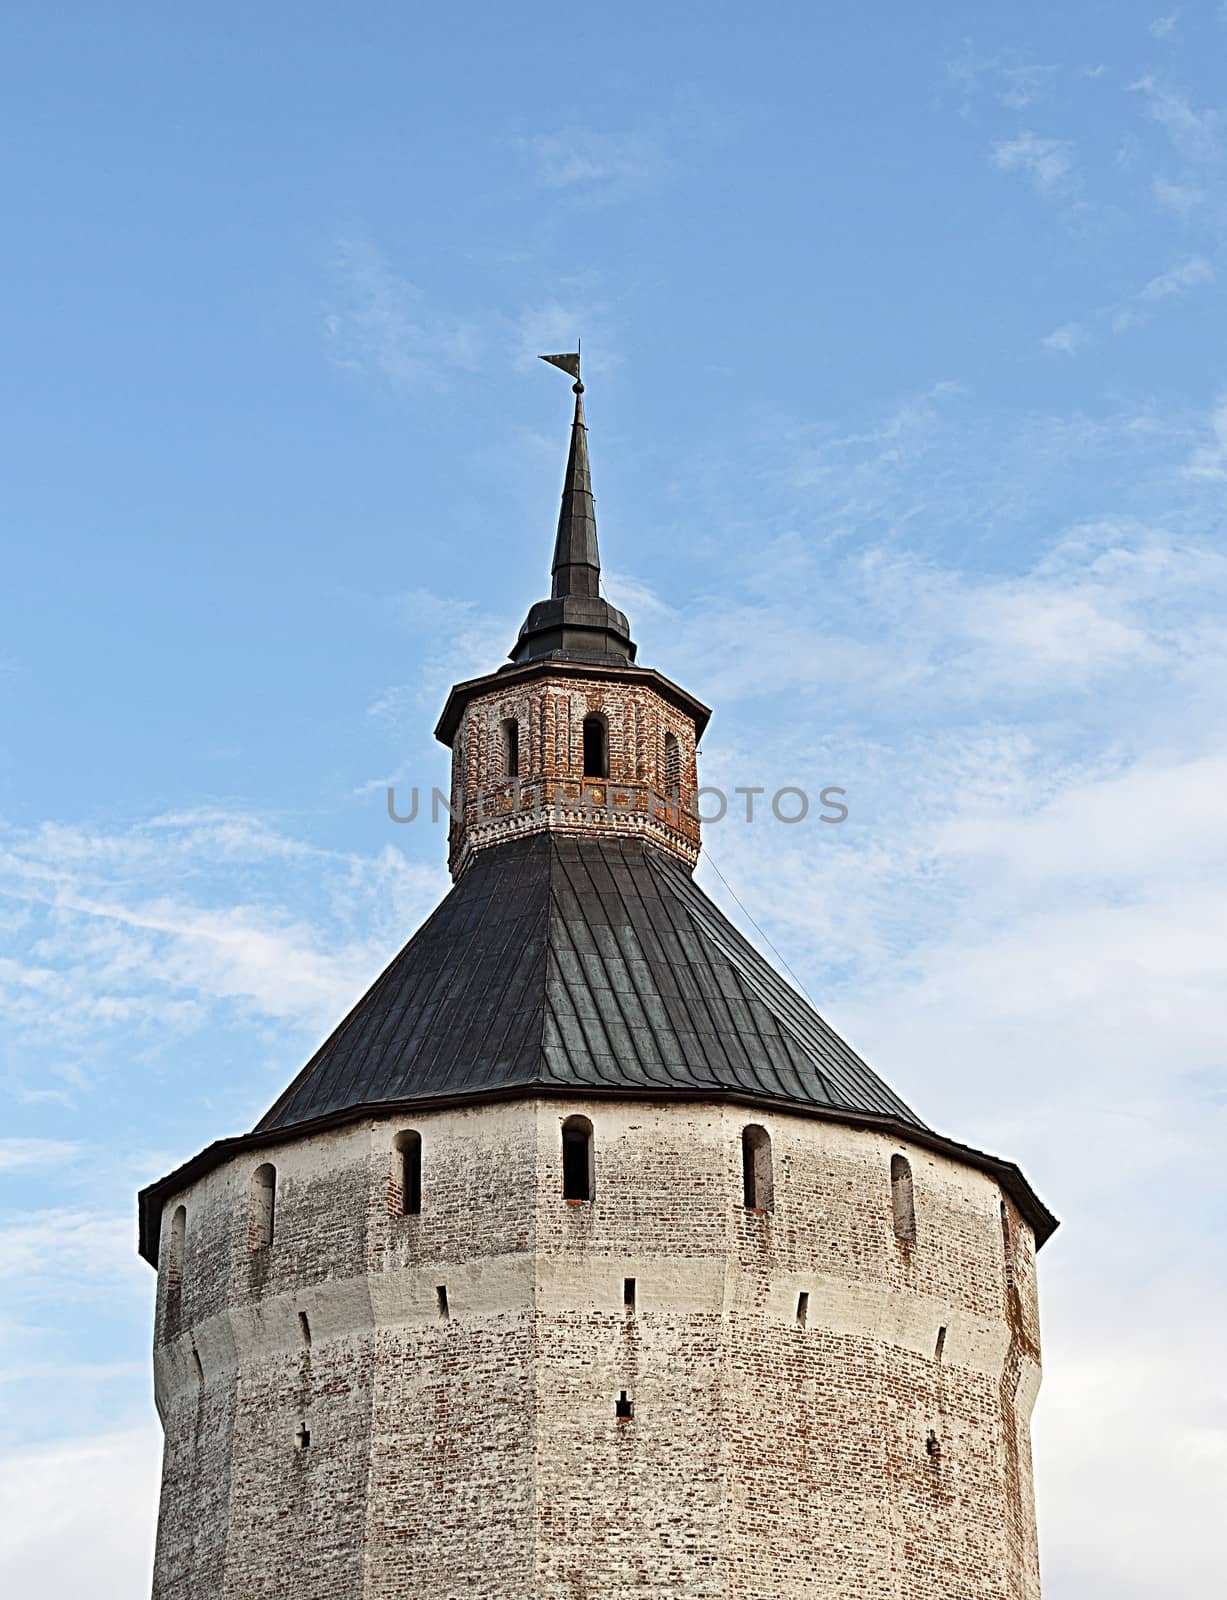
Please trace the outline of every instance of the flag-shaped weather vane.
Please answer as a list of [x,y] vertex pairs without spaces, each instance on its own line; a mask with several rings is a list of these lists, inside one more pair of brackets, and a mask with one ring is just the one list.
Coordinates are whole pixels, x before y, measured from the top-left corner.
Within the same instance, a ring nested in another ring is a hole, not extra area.
[[552,354],[542,355],[540,359],[561,369],[570,375],[576,380],[573,386],[573,392],[580,396],[584,391],[584,386],[581,380],[580,365],[581,360],[580,351],[580,342],[577,340],[577,351],[573,353]]

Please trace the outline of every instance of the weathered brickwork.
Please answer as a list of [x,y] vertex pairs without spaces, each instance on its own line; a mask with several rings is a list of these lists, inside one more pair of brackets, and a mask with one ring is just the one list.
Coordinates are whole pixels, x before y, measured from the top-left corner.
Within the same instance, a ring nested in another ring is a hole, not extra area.
[[[643,836],[693,865],[699,852],[695,723],[646,683],[557,675],[520,682],[470,700],[453,745],[452,816],[449,863],[457,875],[471,851],[544,830],[572,833],[598,833]],[[583,724],[589,715],[603,718],[608,736],[608,778],[585,778]],[[506,723],[517,726],[518,776],[508,776]],[[678,742],[674,756],[666,739],[670,735]]]
[[[540,1098],[363,1122],[231,1158],[164,1205],[155,1370],[166,1448],[154,1600],[691,1600],[1035,1600],[1039,1593],[1028,1428],[1040,1374],[1034,1248],[1031,1230],[984,1172],[881,1134],[793,1114],[723,1105]],[[573,1113],[594,1125],[593,1198],[562,1199],[561,1125]],[[775,1209],[753,1213],[743,1203],[741,1128],[752,1121],[770,1134]],[[253,1251],[248,1242],[252,1174],[266,1160],[277,1169],[273,1244]],[[421,1213],[405,1217],[395,1136],[412,1128],[422,1135]],[[892,1154],[911,1163],[916,1241],[897,1239],[889,1181]],[[167,1285],[173,1213],[188,1210],[181,1287]]]

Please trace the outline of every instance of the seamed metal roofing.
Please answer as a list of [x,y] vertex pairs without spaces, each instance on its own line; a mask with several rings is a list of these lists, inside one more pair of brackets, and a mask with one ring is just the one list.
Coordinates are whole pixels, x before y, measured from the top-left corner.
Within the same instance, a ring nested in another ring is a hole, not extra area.
[[537,1094],[625,1095],[771,1105],[876,1130],[975,1166],[1001,1182],[1043,1244],[1058,1225],[1016,1165],[949,1139],[930,1129],[770,966],[699,889],[684,864],[640,841],[542,834],[478,852],[447,896],[250,1134],[219,1140],[140,1193],[140,1253],[156,1266],[163,1202],[229,1157],[375,1113]]
[[696,885],[684,865],[641,841],[542,834],[478,852],[451,892],[264,1117],[255,1131],[284,1130],[359,1106],[523,1088],[735,1093],[924,1126],[908,1107],[768,964]]

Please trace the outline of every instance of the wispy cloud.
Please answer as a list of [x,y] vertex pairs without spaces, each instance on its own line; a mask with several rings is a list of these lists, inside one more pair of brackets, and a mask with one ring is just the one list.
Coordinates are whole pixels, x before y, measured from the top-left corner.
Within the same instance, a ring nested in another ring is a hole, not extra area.
[[71,1142],[41,1138],[2,1138],[0,1142],[0,1173],[42,1167],[60,1167],[75,1160],[79,1151],[79,1145]]
[[1222,156],[1221,138],[1223,123],[1222,113],[1212,108],[1196,109],[1185,95],[1150,76],[1145,76],[1130,85],[1130,89],[1144,97],[1151,117],[1162,127],[1177,152],[1193,164],[1216,163]]
[[[724,702],[790,687],[808,692],[823,683],[839,683],[843,708],[886,694],[894,704],[950,711],[993,697],[1013,705],[1051,696],[1063,700],[1139,672],[1182,671],[1185,650],[1181,630],[1170,621],[1171,605],[1198,613],[1211,593],[1227,595],[1227,565],[1213,550],[1183,550],[1144,529],[1075,530],[1026,572],[1008,577],[972,577],[887,547],[865,549],[841,558],[808,550],[791,536],[755,551],[765,589],[774,575],[775,598],[737,604],[708,596],[696,612],[693,637],[686,618],[673,615],[668,629],[691,677],[715,687]],[[752,661],[737,655],[737,640],[756,639]],[[830,619],[816,637],[805,620],[816,613]],[[1164,590],[1169,596],[1169,619],[1153,608]]]
[[1000,141],[993,145],[991,153],[993,164],[1001,171],[1019,173],[1029,179],[1037,193],[1047,199],[1068,197],[1078,186],[1073,143],[1067,140],[1042,137],[1031,131],[1026,131],[1011,140]]
[[89,1211],[53,1209],[35,1213],[13,1214],[0,1223],[0,1278],[19,1280],[22,1294],[29,1294],[45,1277],[114,1284],[139,1271],[134,1262],[134,1225],[131,1217],[104,1217]]
[[1211,283],[1216,276],[1212,265],[1204,256],[1194,255],[1152,278],[1132,296],[1116,308],[1112,318],[1114,331],[1119,331],[1136,325],[1145,318],[1147,310],[1160,302],[1183,296],[1192,289]]
[[1149,30],[1154,38],[1163,39],[1170,37],[1175,31],[1179,22],[1180,12],[1176,12],[1154,18],[1149,26]]
[[580,283],[568,294],[544,298],[528,304],[509,321],[512,356],[523,366],[532,366],[541,354],[551,351],[574,350],[582,339],[585,375],[598,375],[620,364],[611,330],[610,306]]
[[541,133],[516,141],[530,163],[536,182],[543,188],[592,204],[613,204],[657,187],[670,173],[674,164],[657,138],[641,132],[614,134],[573,127],[550,133]]
[[[213,810],[166,814],[115,834],[57,824],[0,834],[0,897],[24,907],[34,922],[11,936],[11,953],[0,954],[0,992],[12,1030],[79,1049],[115,1030],[183,1034],[228,1014],[285,1019],[299,1029],[317,1030],[334,1022],[410,930],[441,884],[440,869],[414,867],[390,844],[374,857],[327,851],[290,838],[261,818]],[[49,1086],[44,1082],[16,1086],[29,1091],[65,1093],[72,1083]],[[296,909],[286,902],[298,882],[305,902]],[[72,1070],[61,1052],[60,1071]]]
[[1152,182],[1152,191],[1159,206],[1183,218],[1187,217],[1203,203],[1206,197],[1206,190],[1201,186],[1173,181],[1158,175]]
[[1195,289],[1213,283],[1216,275],[1211,262],[1203,255],[1191,255],[1148,280],[1141,288],[1088,314],[1085,320],[1065,323],[1044,338],[1043,346],[1050,351],[1071,354],[1093,342],[1097,335],[1105,331],[1117,334],[1145,325],[1161,303],[1181,298]]
[[351,236],[337,240],[331,263],[333,299],[324,319],[324,337],[329,356],[338,366],[377,375],[397,385],[443,381],[449,371],[475,369],[483,341],[477,323],[436,308],[416,285],[393,269],[384,253],[366,238]]
[[1227,478],[1227,395],[1220,399],[1211,416],[1207,431],[1210,436],[1195,448],[1186,466],[1186,472],[1192,478],[1219,482]]
[[1055,329],[1044,338],[1043,343],[1045,349],[1066,354],[1072,354],[1089,342],[1090,336],[1084,324],[1077,322],[1068,322]]
[[963,114],[968,115],[978,94],[987,94],[1000,106],[1013,111],[1021,110],[1051,95],[1063,69],[1059,65],[1009,59],[1001,55],[979,56],[968,40],[959,54],[946,62],[946,77],[965,94]]

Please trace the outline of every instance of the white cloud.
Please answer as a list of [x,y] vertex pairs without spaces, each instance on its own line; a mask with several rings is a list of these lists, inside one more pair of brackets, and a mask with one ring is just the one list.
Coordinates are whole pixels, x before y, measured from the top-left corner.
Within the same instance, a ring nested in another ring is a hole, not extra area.
[[[415,867],[392,845],[373,857],[326,851],[289,838],[257,817],[211,810],[165,815],[116,834],[52,824],[24,833],[8,829],[0,855],[0,892],[28,908],[35,922],[0,960],[0,988],[11,1028],[24,1035],[71,1044],[74,1052],[93,1057],[107,1030],[182,1032],[229,1014],[281,1019],[306,1032],[330,1027],[376,974],[439,891],[443,869]],[[299,878],[311,917],[281,902]],[[71,1082],[71,1057],[61,1053],[55,1070]],[[48,1092],[43,1083],[22,1087]],[[276,895],[265,887],[276,878]]]
[[1160,176],[1153,180],[1152,191],[1159,206],[1183,218],[1187,217],[1206,200],[1205,190],[1198,186],[1173,181]]
[[1044,348],[1060,353],[1071,354],[1088,343],[1089,336],[1085,325],[1077,322],[1068,322],[1054,330],[1043,339]]
[[336,299],[324,318],[325,346],[336,365],[378,375],[397,385],[441,381],[450,372],[475,370],[482,341],[476,324],[437,310],[414,284],[394,270],[383,252],[362,237],[344,237],[337,242],[331,266]]
[[1221,138],[1222,116],[1215,109],[1196,109],[1185,96],[1147,76],[1130,85],[1131,90],[1144,95],[1151,116],[1163,129],[1177,151],[1193,164],[1216,163],[1222,154]]
[[597,203],[615,203],[657,186],[671,172],[672,164],[658,140],[641,132],[622,134],[603,134],[590,129],[572,128],[549,134],[540,134],[517,141],[520,149],[530,158],[536,180],[541,187]]
[[1028,177],[1039,194],[1047,198],[1068,195],[1076,183],[1073,143],[1069,141],[1042,137],[1031,131],[1026,131],[1013,139],[996,143],[992,149],[992,161],[998,169],[1008,172],[1019,172]]
[[1211,263],[1204,257],[1199,255],[1190,257],[1164,272],[1157,275],[1139,290],[1134,298],[1142,302],[1151,302],[1182,294],[1191,288],[1213,281],[1215,274]]
[[[1199,610],[1189,585],[1201,580],[1209,597],[1227,589],[1223,560],[1211,549],[1179,546],[1158,532],[1114,525],[1074,530],[1024,573],[984,578],[924,561],[887,546],[872,546],[840,558],[788,535],[755,551],[755,580],[766,593],[740,602],[706,596],[691,613],[671,615],[667,629],[680,670],[723,703],[783,691],[838,684],[842,707],[883,701],[925,709],[926,718],[997,698],[1010,705],[1080,694],[1141,671],[1171,675],[1184,670],[1189,634],[1166,615],[1162,597],[1182,614]],[[1201,644],[1209,652],[1223,631],[1212,622]],[[829,618],[817,632],[809,623],[815,614]],[[748,638],[756,641],[752,654],[738,648]],[[645,623],[661,629],[648,612]]]
[[591,280],[578,273],[556,281],[556,293],[479,317],[461,314],[440,305],[395,268],[383,250],[357,234],[338,240],[331,260],[329,302],[323,321],[324,350],[336,366],[382,379],[398,387],[441,386],[455,375],[476,372],[492,349],[499,358],[531,367],[544,352],[576,348],[576,339],[583,339],[585,375],[598,375],[620,364],[611,331],[609,307]]
[[1120,334],[1146,324],[1160,303],[1181,298],[1192,291],[1215,281],[1215,269],[1206,257],[1198,254],[1187,257],[1150,279],[1137,290],[1088,314],[1085,321],[1067,323],[1047,336],[1042,343],[1046,349],[1070,354],[1093,341],[1092,328],[1108,328],[1113,334]]
[[[575,350],[582,340],[583,370],[586,379],[609,372],[622,364],[610,328],[610,309],[606,302],[579,283],[569,294],[536,300],[522,308],[509,322],[509,342],[513,358],[523,367],[534,367],[542,354]],[[553,437],[544,442],[552,455],[557,452],[557,439]]]
[[1162,39],[1171,36],[1176,29],[1179,19],[1179,11],[1153,19],[1149,26],[1150,33],[1156,38]]
[[69,1439],[11,1453],[0,1465],[0,1588],[14,1597],[36,1597],[40,1600],[75,1600],[83,1593],[100,1600],[127,1600],[149,1592],[159,1478],[160,1440],[156,1428],[143,1427],[86,1438]]
[[135,1225],[132,1217],[106,1217],[87,1210],[50,1209],[37,1212],[11,1214],[0,1223],[0,1278],[19,1281],[22,1293],[28,1292],[45,1279],[104,1282],[114,1286],[126,1276],[139,1276],[135,1252]]
[[0,1138],[0,1172],[41,1167],[61,1167],[76,1159],[80,1147],[73,1142],[41,1138]]
[[1223,397],[1216,406],[1209,423],[1209,440],[1199,445],[1194,451],[1186,467],[1187,474],[1193,478],[1219,482],[1227,477],[1227,397]]
[[948,78],[965,92],[966,100],[961,113],[966,116],[970,113],[972,101],[983,87],[999,105],[1017,111],[1050,96],[1062,69],[1054,65],[1003,60],[999,57],[978,58],[969,42],[965,43],[961,55],[945,64]]

